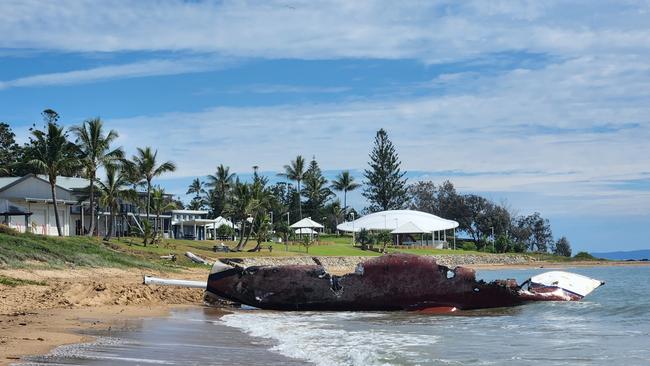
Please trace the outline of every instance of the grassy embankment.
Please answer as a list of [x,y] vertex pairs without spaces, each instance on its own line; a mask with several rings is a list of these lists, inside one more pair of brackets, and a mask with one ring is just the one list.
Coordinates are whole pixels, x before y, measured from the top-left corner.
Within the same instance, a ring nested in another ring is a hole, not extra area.
[[[250,241],[243,252],[234,252],[226,253],[213,251],[213,246],[223,241],[199,241],[166,239],[155,245],[143,246],[141,238],[126,238],[114,239],[107,243],[97,238],[79,237],[51,237],[29,234],[21,234],[4,230],[0,234],[0,268],[50,268],[91,267],[146,268],[160,270],[171,270],[187,267],[201,266],[190,262],[183,254],[188,251],[205,258],[229,258],[308,255],[313,256],[376,256],[380,253],[351,246],[351,237],[339,236],[322,236],[320,241],[310,246],[308,254],[304,246],[293,242],[288,245],[274,243],[263,243],[261,252],[252,253],[245,251],[255,246],[255,241]],[[422,249],[389,249],[390,252],[401,252],[421,254],[478,253],[448,250]],[[177,261],[161,260],[160,255],[176,255]],[[223,243],[233,248],[237,243],[227,241]],[[269,251],[271,245],[273,250]]]
[[[190,267],[202,267],[188,260],[183,254],[189,251],[199,256],[210,259],[217,258],[229,258],[308,255],[313,256],[378,256],[378,252],[352,247],[350,236],[322,236],[318,242],[310,246],[308,254],[305,247],[294,242],[287,245],[275,243],[263,243],[261,252],[252,253],[247,251],[226,253],[213,251],[213,246],[223,241],[199,241],[166,239],[155,245],[143,246],[141,238],[126,238],[114,239],[107,243],[96,238],[78,237],[60,238],[0,231],[0,268],[53,268],[90,267],[143,268],[158,270],[174,270]],[[403,249],[389,248],[388,252],[399,252],[424,255],[449,254],[468,254],[481,255],[486,253],[472,251],[429,249],[422,248],[414,249]],[[554,261],[570,261],[573,259],[549,255],[531,255],[539,260]],[[172,254],[176,256],[176,261],[162,260],[160,256]],[[252,249],[255,245],[255,241],[250,241],[244,250]],[[232,248],[237,243],[225,241],[224,244]],[[271,245],[273,250],[269,251]],[[12,280],[1,280],[8,282]]]

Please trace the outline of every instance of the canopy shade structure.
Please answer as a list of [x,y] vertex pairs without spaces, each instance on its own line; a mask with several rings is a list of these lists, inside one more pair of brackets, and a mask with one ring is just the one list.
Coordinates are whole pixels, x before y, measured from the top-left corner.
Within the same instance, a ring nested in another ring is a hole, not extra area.
[[[411,210],[388,210],[374,213],[361,217],[354,221],[342,223],[337,226],[337,230],[348,232],[358,232],[363,229],[370,230],[388,230],[392,231],[400,229],[400,225],[410,224],[418,229],[415,233],[429,233],[453,229],[459,226],[458,222],[442,218],[435,215],[419,211]],[[407,233],[414,233],[409,231]]]
[[427,231],[421,228],[412,222],[410,221],[398,227],[398,228],[392,231],[391,230],[391,234],[408,234],[425,233],[429,233],[429,231]]
[[301,229],[296,229],[295,232],[297,234],[303,234],[314,235],[318,233],[314,230],[310,228],[299,228]]
[[15,204],[6,199],[0,199],[0,215],[5,216],[28,216],[32,214],[32,213],[25,209],[25,208]]
[[307,217],[289,226],[293,229],[308,228],[324,228],[323,224],[318,223],[311,219],[311,217]]

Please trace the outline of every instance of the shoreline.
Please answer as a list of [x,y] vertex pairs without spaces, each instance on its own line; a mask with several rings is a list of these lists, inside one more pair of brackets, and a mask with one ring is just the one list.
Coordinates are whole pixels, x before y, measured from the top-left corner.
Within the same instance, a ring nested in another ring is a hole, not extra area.
[[[202,306],[203,290],[142,285],[142,275],[146,273],[136,269],[129,270],[109,268],[96,269],[66,269],[62,270],[24,269],[0,269],[0,275],[43,282],[45,285],[25,285],[13,287],[0,285],[0,366],[20,362],[20,357],[46,354],[58,346],[69,344],[86,342],[93,337],[81,334],[77,330],[106,329],[121,327],[120,323],[128,319],[167,316],[173,308]],[[146,274],[165,276],[194,280],[206,278],[207,269],[194,269],[171,273],[163,273],[149,270]]]
[[[209,269],[195,269],[172,273],[150,272],[106,268],[96,269],[49,270],[7,269],[0,270],[0,274],[17,278],[43,281],[47,285],[26,285],[14,287],[0,285],[0,366],[20,362],[20,357],[46,354],[58,346],[91,341],[93,337],[81,334],[79,330],[120,328],[130,319],[168,316],[173,309],[203,307],[203,290],[155,286],[145,286],[141,284],[142,275],[147,274],[195,280],[205,280]],[[477,270],[542,269],[560,269],[572,267],[649,266],[649,262],[606,261],[555,262],[533,261],[528,263],[512,264],[480,263],[463,265]],[[342,274],[354,269],[348,266],[338,267],[326,265],[328,271],[335,274]]]

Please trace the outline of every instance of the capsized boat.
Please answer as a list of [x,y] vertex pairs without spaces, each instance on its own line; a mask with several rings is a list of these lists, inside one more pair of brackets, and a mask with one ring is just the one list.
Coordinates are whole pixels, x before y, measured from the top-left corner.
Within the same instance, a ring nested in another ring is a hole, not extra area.
[[418,310],[445,308],[462,310],[514,306],[533,301],[578,301],[604,283],[603,282],[569,272],[553,271],[534,276],[519,286],[515,280],[477,281],[473,269],[462,267],[450,268],[437,264],[434,258],[407,254],[388,254],[359,263],[354,272],[339,276],[328,273],[322,265],[241,266],[237,264],[216,261],[208,278],[206,296],[263,309],[287,310],[367,311]]

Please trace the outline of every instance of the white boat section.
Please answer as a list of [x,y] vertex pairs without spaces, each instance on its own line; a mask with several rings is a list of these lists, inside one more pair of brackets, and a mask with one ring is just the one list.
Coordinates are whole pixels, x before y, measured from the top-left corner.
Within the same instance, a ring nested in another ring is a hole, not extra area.
[[583,297],[587,295],[597,288],[604,284],[604,282],[581,275],[562,271],[550,271],[531,277],[530,280],[531,284],[535,284],[550,287],[557,287],[580,296]]

